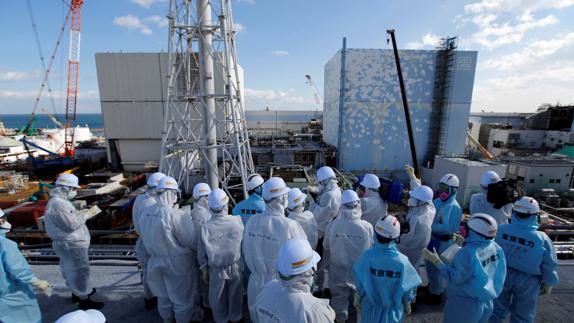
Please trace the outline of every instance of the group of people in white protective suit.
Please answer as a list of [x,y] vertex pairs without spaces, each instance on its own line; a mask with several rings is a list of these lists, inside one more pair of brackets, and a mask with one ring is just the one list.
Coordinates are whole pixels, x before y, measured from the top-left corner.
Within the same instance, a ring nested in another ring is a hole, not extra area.
[[[379,193],[380,181],[376,175],[366,173],[356,190],[341,191],[332,168],[322,167],[317,172],[317,187],[289,189],[281,178],[273,177],[265,181],[257,174],[250,175],[246,186],[250,196],[229,214],[229,198],[223,190],[200,183],[193,188],[193,207],[178,207],[179,186],[175,179],[157,172],[148,177],[146,191],[137,197],[133,206],[133,224],[139,235],[135,248],[141,264],[146,310],[156,307],[164,322],[203,321],[205,308],[210,308],[216,322],[236,322],[244,319],[243,300],[246,279],[248,309],[251,320],[257,322],[345,322],[353,305],[361,322],[399,322],[416,308],[417,301],[433,304],[440,304],[446,292],[443,322],[503,322],[510,312],[510,322],[534,322],[539,294],[548,294],[558,282],[556,254],[552,243],[546,234],[538,230],[539,205],[532,197],[522,197],[512,204],[497,209],[487,199],[489,185],[502,180],[495,172],[485,172],[481,179],[482,192],[471,196],[471,217],[464,222],[456,196],[460,180],[453,174],[444,174],[435,192],[415,177],[413,167],[405,166],[411,185],[408,201],[408,212],[404,221],[387,213],[387,205]],[[51,193],[45,216],[46,229],[60,258],[60,268],[74,300],[82,310],[100,309],[105,304],[92,299],[95,291],[89,284],[88,252],[90,236],[85,224],[87,218],[77,211],[72,202],[79,181],[73,174],[60,175]],[[30,285],[45,291],[50,284],[35,276],[13,242],[3,236],[11,226],[0,211],[0,288],[0,322],[39,322],[41,318],[36,299]],[[428,275],[428,286],[420,287],[422,281],[419,275],[424,269]],[[305,211],[309,194],[313,201]]]

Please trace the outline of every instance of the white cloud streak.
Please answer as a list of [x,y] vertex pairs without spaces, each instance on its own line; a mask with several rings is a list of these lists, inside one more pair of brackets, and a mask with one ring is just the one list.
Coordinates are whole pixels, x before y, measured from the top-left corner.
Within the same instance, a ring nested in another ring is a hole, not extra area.
[[465,5],[464,9],[466,13],[475,14],[479,14],[487,12],[522,12],[526,11],[533,12],[546,9],[562,9],[574,5],[574,0],[481,0],[483,1]]
[[159,3],[163,3],[167,1],[165,0],[131,0],[131,2],[144,8],[148,9],[152,6]]
[[[38,92],[37,90],[21,90],[17,91],[9,90],[0,90],[0,98],[5,99],[22,99],[33,100],[37,96]],[[95,90],[86,90],[78,92],[78,98],[86,100],[99,100],[99,91]],[[62,98],[66,98],[66,91],[52,91],[54,98],[58,99]]]
[[426,47],[436,47],[439,42],[441,38],[440,36],[432,34],[433,33],[427,33],[422,37],[421,41],[415,41],[406,43],[406,48],[409,49],[422,49]]
[[114,18],[113,23],[114,25],[128,29],[130,31],[138,31],[144,35],[152,35],[153,33],[151,26],[154,26],[158,28],[162,28],[167,27],[169,22],[167,18],[156,15],[150,16],[142,19],[137,16],[131,14],[127,14],[129,15],[119,16]]
[[285,109],[300,110],[304,109],[315,108],[315,102],[313,98],[295,95],[293,90],[284,91],[278,90],[272,90],[268,89],[264,90],[259,89],[245,88],[245,96],[247,109],[262,109],[266,107],[273,109]]
[[276,50],[271,52],[271,55],[276,56],[288,56],[289,54],[289,52],[284,50]]
[[40,76],[40,71],[36,70],[34,71],[29,72],[19,71],[0,71],[0,81],[18,81],[33,78]]

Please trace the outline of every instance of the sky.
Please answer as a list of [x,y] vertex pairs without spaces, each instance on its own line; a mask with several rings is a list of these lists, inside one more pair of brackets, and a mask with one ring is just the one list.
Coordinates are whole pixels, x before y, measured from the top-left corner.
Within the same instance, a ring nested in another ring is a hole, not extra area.
[[[441,36],[457,36],[459,49],[479,51],[471,111],[530,112],[545,103],[574,104],[574,0],[313,0],[233,0],[233,12],[237,33],[238,62],[244,68],[246,108],[252,110],[272,109],[315,110],[314,89],[306,84],[305,75],[310,73],[322,95],[324,65],[341,47],[343,37],[347,37],[347,47],[352,48],[390,48],[386,41],[386,29],[395,28],[399,49],[432,49]],[[95,59],[95,52],[154,52],[167,50],[168,30],[167,26],[168,0],[84,0],[82,11],[82,29],[78,113],[100,113],[100,108]],[[47,66],[67,10],[66,0],[1,0],[0,5],[0,35],[4,43],[0,54],[0,114],[30,113],[44,74],[27,4],[31,4],[41,49]],[[52,96],[45,91],[38,106],[62,114],[65,108],[68,39],[67,30],[54,60],[49,79]]]

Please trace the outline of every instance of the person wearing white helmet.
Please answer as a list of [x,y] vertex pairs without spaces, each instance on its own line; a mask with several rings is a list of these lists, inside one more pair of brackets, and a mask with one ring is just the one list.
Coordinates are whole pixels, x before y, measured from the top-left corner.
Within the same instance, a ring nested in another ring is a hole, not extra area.
[[158,297],[158,311],[164,322],[190,322],[193,311],[193,295],[195,286],[189,276],[193,269],[192,250],[196,243],[194,225],[190,216],[183,216],[181,211],[173,208],[178,199],[179,187],[177,181],[169,175],[161,179],[157,187],[158,191],[155,204],[145,210],[140,220],[140,228],[144,245],[150,257],[147,268],[147,281],[153,294]]
[[276,277],[276,267],[275,265],[279,248],[285,241],[296,238],[307,239],[306,235],[300,225],[295,221],[285,217],[285,209],[288,204],[288,194],[289,190],[282,179],[278,177],[272,177],[263,184],[263,190],[262,195],[266,203],[266,207],[263,213],[253,215],[248,221],[244,231],[242,250],[245,262],[251,272],[249,277],[247,293],[249,309],[251,317],[255,317],[254,305],[257,296],[265,284]]
[[[453,238],[453,234],[458,232],[462,218],[462,210],[456,199],[456,195],[459,184],[459,180],[457,176],[453,174],[445,174],[441,179],[437,190],[438,196],[434,201],[436,212],[431,228],[431,238],[427,248],[430,250],[436,248],[440,255],[454,242]],[[429,282],[428,287],[428,295],[420,299],[425,303],[432,304],[438,304],[442,301],[442,297],[445,287],[445,283],[438,270],[438,269],[426,260],[425,265]]]
[[209,287],[209,301],[215,322],[237,322],[242,320],[243,298],[243,288],[242,284],[243,270],[243,263],[241,257],[241,246],[244,228],[241,218],[228,215],[228,206],[229,198],[223,190],[216,188],[210,193],[208,198],[211,215],[211,220],[201,226],[198,254],[199,265],[203,273],[203,280]]
[[416,269],[423,264],[422,249],[428,245],[431,238],[431,228],[436,210],[433,201],[434,194],[432,189],[427,186],[417,184],[414,188],[411,184],[411,191],[409,191],[409,198],[407,203],[409,210],[406,216],[406,220],[409,225],[409,231],[401,236],[400,242],[397,246],[398,250],[409,258],[409,260]]
[[258,174],[252,174],[247,178],[246,189],[248,192],[249,196],[248,198],[238,203],[232,210],[232,214],[236,216],[241,216],[244,225],[246,224],[250,217],[256,214],[261,214],[265,209],[265,203],[262,196],[262,186],[264,182],[263,178]]
[[7,220],[5,213],[0,208],[0,322],[10,323],[23,322],[41,322],[41,314],[37,299],[31,287],[31,285],[43,291],[47,290],[50,286],[47,281],[38,279],[34,274],[15,242],[5,237],[6,232],[10,231],[11,225]]
[[416,288],[421,284],[421,280],[417,272],[406,256],[399,252],[396,247],[396,243],[399,239],[401,230],[399,221],[395,217],[388,215],[378,221],[375,227],[375,239],[374,246],[362,254],[353,266],[357,290],[354,302],[355,306],[360,314],[361,322],[402,322],[403,313],[410,314],[411,310],[410,303],[414,298]]
[[467,222],[468,230],[468,235],[462,247],[454,257],[451,264],[447,265],[442,261],[435,249],[431,253],[428,249],[423,249],[423,254],[431,266],[436,267],[440,270],[440,274],[447,282],[447,298],[444,308],[443,323],[467,322],[471,323],[486,322],[493,312],[493,300],[499,296],[503,288],[506,272],[506,265],[505,254],[500,246],[494,241],[497,231],[497,223],[492,217],[486,214],[478,213],[472,215]]
[[327,226],[324,241],[323,239],[324,251],[327,256],[328,262],[327,266],[329,274],[328,283],[332,295],[331,304],[336,313],[336,322],[345,322],[348,318],[349,297],[353,295],[355,291],[355,283],[353,278],[352,267],[355,262],[363,252],[371,247],[373,242],[373,226],[368,222],[361,219],[361,204],[362,202],[356,192],[352,190],[347,190],[342,193],[341,206],[338,216]]
[[105,323],[106,321],[104,314],[97,310],[89,310],[85,311],[81,310],[76,310],[78,311],[71,312],[64,315],[54,322],[57,323]]
[[313,213],[318,224],[318,240],[317,251],[325,260],[319,264],[317,275],[317,282],[319,292],[325,292],[327,283],[325,278],[327,275],[325,268],[326,263],[326,256],[323,252],[323,240],[326,228],[329,222],[337,216],[341,202],[341,190],[338,186],[336,176],[333,170],[327,166],[323,166],[317,170],[317,179],[318,187],[308,187],[307,191],[318,195],[308,209]]
[[78,213],[71,201],[76,197],[76,189],[80,187],[76,176],[72,174],[61,174],[55,182],[56,187],[50,190],[50,196],[44,216],[46,232],[52,240],[52,245],[56,254],[59,256],[61,272],[72,293],[72,300],[79,303],[79,307],[84,310],[89,309],[101,309],[104,303],[91,300],[90,296],[94,294],[95,289],[90,288],[89,283],[90,270],[88,253],[91,237],[85,222],[88,218]]
[[550,294],[552,286],[559,284],[559,279],[557,271],[557,257],[553,243],[543,231],[538,231],[538,216],[540,211],[538,202],[530,197],[523,197],[514,203],[511,223],[500,226],[495,240],[502,248],[506,256],[507,268],[506,278],[502,292],[498,298],[494,300],[494,312],[490,319],[492,323],[504,322],[510,311],[510,322],[535,322],[539,294]]
[[[148,177],[145,191],[141,194],[137,196],[132,207],[132,219],[135,230],[140,234],[139,225],[139,221],[144,210],[152,205],[156,203],[155,196],[158,194],[156,189],[161,179],[167,175],[160,172],[157,172],[152,174]],[[141,237],[138,238],[135,245],[135,251],[138,257],[142,272],[141,273],[141,279],[144,289],[144,305],[146,310],[150,310],[157,305],[157,298],[153,296],[147,282],[147,262],[149,258],[142,241]]]
[[359,184],[358,191],[359,196],[361,199],[362,219],[368,221],[373,227],[379,219],[387,215],[388,204],[381,197],[379,193],[380,181],[376,175],[367,173]]
[[485,213],[491,215],[496,220],[499,225],[508,223],[512,212],[512,203],[509,203],[503,206],[498,209],[493,206],[495,205],[487,201],[488,187],[490,184],[494,184],[502,180],[500,177],[495,171],[487,171],[482,174],[480,180],[481,192],[471,195],[469,207],[471,214],[478,213]]
[[202,304],[205,307],[209,307],[208,297],[208,288],[201,278],[198,260],[198,247],[202,225],[208,222],[211,218],[211,213],[208,204],[208,197],[211,192],[211,189],[207,183],[198,183],[193,187],[192,197],[194,201],[193,204],[193,208],[190,213],[194,226],[197,243],[194,243],[192,250],[192,258],[193,266],[190,275],[193,282],[194,290],[193,299],[194,309],[192,315],[192,321],[202,321],[204,316]]
[[289,191],[288,198],[287,214],[288,218],[294,220],[300,224],[304,231],[313,250],[315,250],[317,246],[318,238],[318,226],[316,220],[311,212],[305,209],[304,205],[307,195],[302,192],[299,188],[294,188]]
[[311,293],[311,289],[317,264],[322,259],[311,247],[306,239],[294,239],[284,242],[279,250],[276,265],[279,277],[267,283],[257,297],[253,319],[254,322],[263,323],[289,322],[296,323],[322,323],[333,322],[335,318],[335,313],[329,305],[327,300],[314,297]]

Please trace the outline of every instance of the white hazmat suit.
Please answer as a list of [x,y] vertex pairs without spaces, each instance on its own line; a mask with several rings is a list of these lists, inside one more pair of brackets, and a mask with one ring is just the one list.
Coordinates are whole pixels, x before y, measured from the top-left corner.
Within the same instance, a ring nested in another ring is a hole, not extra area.
[[494,208],[493,204],[489,203],[487,200],[487,189],[483,189],[483,192],[471,195],[470,204],[469,206],[471,214],[482,213],[487,214],[493,217],[499,225],[505,224],[509,223],[512,213],[512,203],[507,204],[503,206],[499,209]]
[[[200,277],[199,264],[197,255],[198,245],[195,243],[192,249],[193,265],[192,272],[190,273],[194,286],[198,286],[194,292],[194,320],[199,321],[203,320],[201,307],[202,303],[201,299],[203,298],[203,304],[205,307],[209,307],[208,296],[208,288]],[[203,196],[195,201],[191,213],[191,217],[194,224],[195,230],[197,237],[197,242],[199,245],[200,239],[199,240],[202,225],[208,222],[211,218],[211,213],[208,207],[208,201],[207,196]]]
[[380,219],[387,215],[388,206],[386,202],[381,198],[379,192],[375,190],[367,188],[365,190],[365,194],[361,199],[362,219],[370,223],[374,227],[379,219]]
[[[152,188],[148,188],[145,192],[137,196],[132,207],[132,219],[134,227],[139,234],[141,234],[139,226],[139,222],[142,216],[142,212],[156,203],[155,197],[156,195],[156,190]],[[149,255],[145,249],[141,235],[137,240],[135,246],[135,251],[139,259],[142,272],[142,282],[144,289],[144,294],[146,299],[151,299],[153,295],[147,283],[147,264],[149,259]]]
[[318,225],[319,240],[323,238],[327,226],[330,221],[337,216],[341,202],[341,191],[335,178],[330,178],[324,186],[320,184],[318,187],[318,195],[314,203],[312,203],[309,209],[314,215]]
[[341,206],[338,217],[327,226],[325,237],[323,243],[324,247],[324,251],[328,256],[329,287],[332,295],[331,304],[336,313],[336,319],[344,321],[348,319],[348,314],[349,298],[355,291],[355,282],[352,267],[356,260],[360,257],[363,252],[371,247],[373,243],[374,228],[369,222],[361,219],[361,204],[357,201],[355,205],[349,203]]
[[292,210],[288,210],[288,218],[293,220],[297,222],[302,227],[313,250],[315,250],[317,246],[318,238],[318,227],[317,222],[311,212],[304,210],[304,205],[300,204]]
[[227,206],[218,212],[212,212],[212,216],[210,221],[201,226],[201,236],[199,240],[198,256],[199,264],[202,270],[208,269],[209,275],[209,303],[212,309],[215,322],[236,322],[242,320],[243,298],[243,288],[242,284],[243,274],[243,263],[241,257],[241,245],[244,229],[241,217],[228,215]]
[[68,199],[68,193],[71,189],[67,187],[59,186],[50,191],[50,199],[47,205],[45,215],[45,225],[46,231],[53,241],[52,243],[54,250],[60,259],[60,267],[67,286],[69,287],[73,294],[77,296],[81,299],[86,297],[90,294],[91,290],[89,286],[89,277],[90,273],[88,251],[90,243],[90,234],[86,225],[86,217],[79,214],[74,206]]
[[150,256],[147,269],[147,278],[149,286],[154,295],[158,297],[158,311],[164,322],[172,322],[174,318],[178,322],[190,322],[193,308],[193,291],[195,287],[189,276],[193,265],[191,250],[194,246],[194,225],[191,217],[184,215],[173,207],[177,199],[177,193],[173,190],[167,190],[156,197],[157,203],[145,210],[140,221],[140,228],[145,248]]
[[286,196],[274,198],[267,203],[264,213],[253,215],[248,221],[244,231],[243,244],[242,249],[246,264],[251,272],[248,284],[248,301],[251,317],[255,317],[254,307],[256,298],[263,287],[266,283],[276,278],[276,261],[278,252],[281,246],[285,241],[296,238],[303,239],[308,239],[301,226],[296,221],[286,218],[284,212],[284,201],[287,197]]

